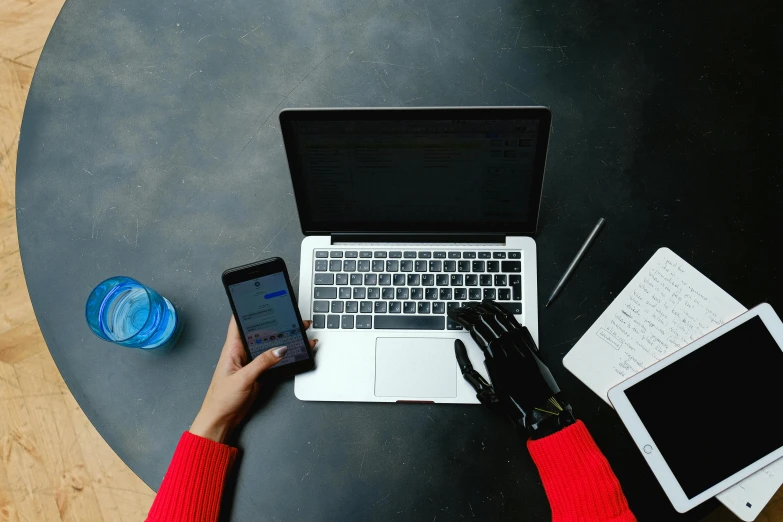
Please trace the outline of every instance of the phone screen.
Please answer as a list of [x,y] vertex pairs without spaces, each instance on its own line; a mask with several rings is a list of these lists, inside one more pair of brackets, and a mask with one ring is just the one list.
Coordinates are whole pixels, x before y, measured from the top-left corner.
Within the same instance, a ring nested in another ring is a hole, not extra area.
[[289,346],[286,355],[275,367],[279,367],[309,358],[303,333],[300,328],[294,303],[289,293],[284,272],[278,272],[228,286],[238,316],[241,330],[253,359],[267,350],[280,346]]

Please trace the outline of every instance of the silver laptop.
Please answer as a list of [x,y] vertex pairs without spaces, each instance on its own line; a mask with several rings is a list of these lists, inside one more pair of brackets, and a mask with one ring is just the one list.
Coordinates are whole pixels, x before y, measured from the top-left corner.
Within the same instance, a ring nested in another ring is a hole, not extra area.
[[552,115],[547,108],[292,109],[281,112],[280,119],[303,234],[298,303],[302,316],[313,320],[311,336],[320,339],[315,371],[296,376],[295,393],[300,400],[329,401],[476,403],[475,392],[461,377],[454,354],[454,338],[464,340],[475,368],[484,373],[483,356],[467,332],[446,317],[448,310],[468,302],[492,298],[513,312],[538,343],[536,267],[536,244],[530,236],[536,231]]

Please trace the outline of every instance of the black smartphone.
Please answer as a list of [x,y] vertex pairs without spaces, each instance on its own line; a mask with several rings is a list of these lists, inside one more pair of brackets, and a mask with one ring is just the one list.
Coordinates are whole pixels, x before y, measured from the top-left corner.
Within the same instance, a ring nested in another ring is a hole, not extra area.
[[314,360],[295,299],[287,269],[283,260],[279,258],[271,258],[262,261],[226,270],[222,275],[222,280],[245,347],[250,361],[269,349],[281,346],[288,346],[288,351],[281,361],[265,373],[277,376],[287,376],[312,369],[314,365]]

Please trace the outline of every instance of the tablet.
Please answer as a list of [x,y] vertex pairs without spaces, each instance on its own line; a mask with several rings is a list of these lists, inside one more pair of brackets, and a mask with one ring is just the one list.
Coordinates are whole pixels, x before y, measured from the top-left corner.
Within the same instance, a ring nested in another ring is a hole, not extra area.
[[[608,397],[676,510],[685,512],[783,456],[783,430],[779,426],[777,411],[783,401],[783,325],[769,304],[761,304],[679,350],[609,390]],[[687,310],[682,310],[683,321],[688,319]]]

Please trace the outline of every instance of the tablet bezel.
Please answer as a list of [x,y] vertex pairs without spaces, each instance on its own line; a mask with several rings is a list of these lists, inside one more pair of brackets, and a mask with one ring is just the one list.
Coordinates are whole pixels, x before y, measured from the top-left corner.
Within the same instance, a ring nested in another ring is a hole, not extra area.
[[611,403],[676,510],[683,513],[712,497],[769,464],[783,457],[783,446],[690,499],[686,495],[663,456],[659,453],[655,443],[628,399],[625,390],[631,387],[649,376],[663,369],[749,320],[757,316],[761,319],[780,349],[783,351],[783,323],[769,304],[764,303],[755,307],[636,374],[609,390],[608,397]]

